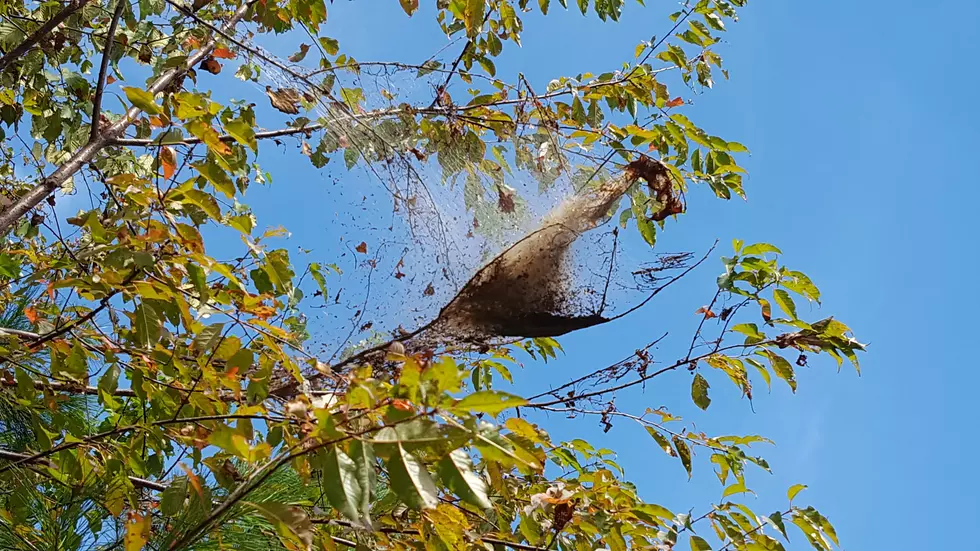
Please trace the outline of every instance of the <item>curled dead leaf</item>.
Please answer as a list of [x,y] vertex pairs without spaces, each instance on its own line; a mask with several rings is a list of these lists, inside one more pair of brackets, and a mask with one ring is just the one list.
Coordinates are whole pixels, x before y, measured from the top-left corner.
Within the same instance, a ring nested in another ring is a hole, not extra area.
[[366,254],[367,252],[367,246],[366,242],[362,242],[354,248],[359,253]]
[[703,314],[705,318],[710,319],[718,316],[706,306],[703,306],[696,310],[695,314]]
[[200,68],[212,74],[219,74],[221,71],[221,65],[213,56],[209,56],[201,63]]
[[670,100],[666,103],[666,107],[673,108],[671,107],[676,107],[684,104],[685,103],[683,99],[679,96],[675,98]]
[[307,54],[311,46],[307,44],[301,44],[298,51],[287,58],[290,62],[297,63],[303,60]]
[[284,88],[273,90],[270,86],[266,86],[266,92],[273,107],[281,112],[294,115],[299,113],[299,105],[301,98],[300,93],[294,89]]

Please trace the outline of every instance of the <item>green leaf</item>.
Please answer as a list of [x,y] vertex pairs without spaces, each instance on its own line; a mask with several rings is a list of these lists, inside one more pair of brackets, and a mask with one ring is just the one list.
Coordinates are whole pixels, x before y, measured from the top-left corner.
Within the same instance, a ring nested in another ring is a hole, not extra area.
[[182,476],[174,478],[161,495],[160,504],[160,512],[165,516],[170,517],[178,515],[183,508],[187,493],[187,478]]
[[647,431],[654,439],[662,450],[670,456],[675,456],[676,453],[665,436],[654,428],[649,426],[644,426]]
[[781,254],[781,250],[771,244],[765,243],[759,243],[746,246],[742,251],[742,256],[757,255],[768,253],[772,253]]
[[251,125],[240,119],[233,119],[224,123],[224,128],[235,140],[244,145],[257,152],[257,141],[255,136],[255,132]]
[[457,449],[440,461],[438,466],[440,477],[444,483],[448,487],[458,496],[464,500],[481,509],[491,509],[492,505],[487,496],[487,486],[485,482],[480,476],[473,472],[473,464],[469,455],[462,449]]
[[690,538],[690,544],[692,551],[711,551],[711,548],[707,541],[699,536],[693,535]]
[[769,359],[772,367],[777,376],[785,381],[795,394],[797,383],[795,379],[795,374],[793,368],[787,360],[777,354],[767,350],[765,353]]
[[766,335],[760,331],[755,323],[741,323],[732,327],[732,330],[746,335],[746,344],[751,344],[764,341],[766,337]]
[[766,520],[776,528],[780,533],[783,537],[789,540],[784,522],[782,516],[782,512],[777,511],[767,517],[762,517]]
[[362,506],[364,501],[364,492],[371,489],[362,487],[357,475],[357,468],[355,462],[338,447],[334,447],[328,453],[324,454],[321,465],[325,479],[323,484],[329,501],[332,506],[349,519],[359,523],[363,522]]
[[542,14],[547,15],[550,3],[550,0],[538,0],[540,10],[541,10]]
[[376,466],[376,458],[373,446],[370,442],[355,440],[350,447],[349,451],[356,468],[355,473],[359,484],[362,489],[366,489],[362,493],[362,501],[359,505],[359,509],[365,515],[369,514],[371,507],[371,494],[375,487],[377,477]]
[[692,385],[692,397],[696,405],[703,410],[706,410],[711,401],[708,395],[709,384],[705,378],[699,373],[697,373],[694,378]]
[[295,544],[300,544],[304,550],[312,547],[314,534],[313,525],[304,510],[300,507],[272,502],[257,503],[253,502],[243,502],[256,510],[276,528],[280,538],[289,548],[293,548]]
[[796,307],[794,302],[788,292],[782,289],[776,289],[773,293],[774,299],[777,305],[792,319],[797,319]]
[[145,303],[142,303],[134,309],[133,318],[133,328],[135,332],[135,338],[141,347],[146,348],[152,348],[159,340],[161,336],[162,326],[162,322],[158,314],[152,307]]
[[672,437],[672,441],[679,457],[684,467],[688,474],[690,479],[692,475],[692,462],[690,449],[681,437],[674,435]]
[[729,486],[723,491],[722,498],[725,498],[738,493],[754,493],[746,487],[744,483],[736,483]]
[[482,24],[485,14],[485,0],[465,0],[465,7],[463,13],[466,33],[469,38],[474,38],[478,33]]
[[230,199],[234,197],[236,190],[235,186],[226,172],[215,163],[210,161],[194,163],[191,166],[196,169],[199,173],[219,191],[223,193],[226,197]]
[[792,486],[788,489],[787,494],[788,499],[791,503],[798,494],[809,486],[802,484],[797,484]]
[[153,95],[146,91],[140,88],[130,87],[122,87],[128,99],[132,104],[146,113],[152,115],[158,115],[163,112],[161,107],[155,101]]
[[336,55],[339,50],[339,41],[333,38],[325,37],[320,37],[319,42],[321,46],[328,55]]
[[426,467],[414,456],[405,450],[399,442],[394,447],[392,454],[387,462],[388,472],[392,488],[399,497],[405,504],[414,509],[433,508],[438,504],[438,491]]
[[518,396],[499,391],[487,390],[483,390],[469,395],[458,401],[451,409],[462,412],[481,412],[496,415],[508,408],[519,407],[527,404],[527,400]]
[[771,390],[771,376],[768,370],[758,361],[753,358],[745,358],[745,361],[751,365],[756,368],[760,375],[767,384],[767,389]]

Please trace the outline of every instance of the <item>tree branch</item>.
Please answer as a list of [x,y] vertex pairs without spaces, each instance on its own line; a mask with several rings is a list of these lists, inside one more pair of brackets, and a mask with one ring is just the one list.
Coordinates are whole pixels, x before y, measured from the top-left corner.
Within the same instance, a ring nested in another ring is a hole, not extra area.
[[[122,134],[143,112],[138,106],[132,106],[123,117],[80,149],[68,160],[48,176],[36,183],[35,187],[20,197],[0,214],[0,234],[4,233],[22,216],[28,212],[56,190],[94,157],[116,137]],[[210,40],[197,52],[189,56],[182,67],[170,69],[158,77],[146,91],[152,96],[161,93],[176,79],[198,64],[212,52],[217,43],[217,36],[212,36]],[[222,27],[225,32],[234,28],[243,18],[257,0],[248,0],[236,10],[232,16]]]
[[[0,449],[0,459],[12,461],[19,463],[39,463],[49,467],[55,467],[53,464],[43,459],[33,460],[32,456],[2,449]],[[164,491],[167,487],[167,485],[157,482],[129,475],[129,479],[135,487],[147,489],[155,491]]]
[[[172,141],[161,141],[159,138],[155,139],[138,139],[120,138],[112,141],[111,145],[142,147],[154,147],[164,145],[190,145],[202,143],[201,138],[189,138],[184,140]],[[314,124],[298,128],[286,128],[269,131],[255,133],[255,139],[267,139],[314,132],[323,129],[325,125],[321,124]],[[224,142],[234,141],[236,139],[232,135],[228,134],[220,135],[218,139]]]
[[115,33],[122,10],[126,4],[126,0],[117,0],[115,10],[105,40],[101,65],[93,101],[93,107],[91,117],[90,142],[95,141],[98,136],[100,123],[102,101],[104,90],[106,83],[106,79]]
[[22,42],[6,53],[0,59],[0,72],[6,69],[14,60],[22,57],[42,39],[49,34],[52,30],[69,17],[86,5],[91,0],[70,0],[55,16],[43,24],[33,33]]

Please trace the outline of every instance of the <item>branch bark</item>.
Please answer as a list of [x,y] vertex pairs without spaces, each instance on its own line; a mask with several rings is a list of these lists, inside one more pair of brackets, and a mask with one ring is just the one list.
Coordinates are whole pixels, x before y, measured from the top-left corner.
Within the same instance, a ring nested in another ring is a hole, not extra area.
[[[19,198],[0,214],[0,234],[5,233],[22,216],[28,212],[56,190],[117,137],[123,133],[143,112],[140,108],[132,106],[123,117],[76,152],[72,157]],[[170,69],[158,77],[147,90],[153,96],[163,91],[177,78],[185,73],[211,54],[217,43],[217,36],[214,36],[197,52],[189,56],[182,67]],[[232,16],[221,28],[222,32],[230,31],[239,23],[257,0],[248,0],[236,10]]]
[[91,0],[70,0],[55,16],[43,24],[33,33],[22,42],[0,58],[0,72],[4,71],[14,60],[23,56],[42,39],[49,34],[62,22],[86,5]]

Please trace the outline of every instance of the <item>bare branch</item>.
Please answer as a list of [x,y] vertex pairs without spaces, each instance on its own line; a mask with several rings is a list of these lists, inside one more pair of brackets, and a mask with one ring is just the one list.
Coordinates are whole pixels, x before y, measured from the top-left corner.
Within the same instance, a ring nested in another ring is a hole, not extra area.
[[103,55],[99,74],[93,101],[93,107],[91,117],[90,141],[95,141],[98,136],[100,123],[102,101],[104,90],[106,83],[106,79],[115,33],[122,10],[126,4],[126,0],[117,0],[115,10],[104,42]]
[[5,54],[0,59],[0,73],[16,59],[22,57],[36,45],[39,41],[50,33],[56,27],[66,19],[86,5],[91,0],[70,0],[55,16],[43,24],[33,33],[18,45]]
[[[154,147],[164,145],[190,145],[202,143],[202,140],[198,138],[189,138],[184,140],[172,141],[171,140],[163,141],[159,139],[138,139],[120,138],[113,141],[111,145],[142,147]],[[297,134],[308,134],[322,129],[326,126],[322,124],[314,124],[296,128],[286,128],[263,132],[258,132],[254,135],[257,140],[289,136]],[[226,142],[234,141],[236,139],[229,134],[219,135],[219,140]]]

